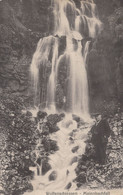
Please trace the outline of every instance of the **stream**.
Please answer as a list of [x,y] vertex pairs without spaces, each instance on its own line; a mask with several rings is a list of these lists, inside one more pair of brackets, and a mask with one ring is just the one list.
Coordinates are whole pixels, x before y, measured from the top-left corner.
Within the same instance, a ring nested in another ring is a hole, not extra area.
[[[31,183],[33,187],[33,191],[31,192],[27,192],[23,195],[36,195],[46,193],[44,192],[59,191],[70,190],[75,191],[77,188],[76,183],[72,181],[76,178],[75,168],[77,167],[78,161],[82,154],[84,154],[85,150],[86,143],[85,142],[87,138],[88,131],[90,130],[92,123],[92,121],[88,123],[83,124],[81,127],[77,128],[77,122],[73,120],[71,115],[67,115],[63,120],[56,124],[60,128],[60,130],[56,132],[51,134],[50,137],[51,139],[56,141],[59,148],[59,150],[54,153],[49,155],[49,164],[50,164],[52,168],[45,175],[39,174],[41,175],[37,175],[37,172],[36,167],[30,167],[30,170],[34,171],[34,178],[31,182]],[[54,179],[49,179],[52,178]]]

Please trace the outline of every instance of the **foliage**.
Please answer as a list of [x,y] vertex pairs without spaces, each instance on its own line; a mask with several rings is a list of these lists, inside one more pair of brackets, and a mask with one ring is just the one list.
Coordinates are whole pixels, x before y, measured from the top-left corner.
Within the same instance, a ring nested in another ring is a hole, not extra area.
[[116,9],[112,15],[108,17],[109,25],[111,33],[113,36],[114,37],[117,39],[122,39],[123,41],[123,21],[122,23],[123,19],[123,8],[121,7],[117,9]]
[[36,128],[36,124],[32,120],[31,116],[23,113],[21,109],[24,109],[24,104],[22,99],[10,94],[3,94],[1,95],[0,104],[0,117],[1,129],[0,127],[2,138],[2,148],[1,146],[2,151],[1,152],[2,156],[1,160],[2,170],[2,184],[4,191],[5,189],[6,194],[17,195],[21,193],[25,190],[32,188],[30,184],[29,185],[29,180],[32,176],[32,172],[28,170],[31,163],[31,152],[34,147],[35,147],[36,141],[34,134]]
[[88,186],[90,188],[95,188],[99,189],[102,187],[107,189],[118,188],[122,188],[123,186],[122,177],[123,179],[123,143],[122,145],[123,139],[123,113],[118,113],[113,116],[114,117],[109,118],[109,122],[112,132],[110,137],[109,138],[107,147],[106,158],[106,162],[104,165],[100,165],[96,163],[95,158],[95,150],[93,144],[89,141],[90,139],[90,133],[89,131],[88,139],[85,151],[85,153],[79,160],[76,170],[77,177],[74,182],[76,182],[78,187]]

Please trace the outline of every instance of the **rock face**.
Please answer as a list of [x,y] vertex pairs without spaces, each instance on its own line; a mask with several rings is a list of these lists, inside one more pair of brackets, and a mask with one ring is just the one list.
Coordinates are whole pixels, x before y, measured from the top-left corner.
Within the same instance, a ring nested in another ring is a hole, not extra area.
[[[18,94],[20,96],[24,96],[32,97],[32,92],[30,89],[30,65],[33,54],[36,48],[36,45],[40,38],[48,35],[53,33],[53,9],[51,5],[51,0],[10,0],[4,0],[0,2],[0,71],[0,93],[9,92]],[[123,29],[123,9],[123,5],[122,0],[115,0],[111,1],[103,0],[96,0],[97,7],[99,12],[99,17],[103,24],[103,29],[100,35],[96,39],[92,41],[89,54],[87,58],[87,66],[89,86],[90,98],[90,109],[91,111],[95,110],[99,111],[105,109],[109,110],[115,107],[118,101],[123,105],[123,69],[122,65],[123,61],[122,53],[123,49],[123,33],[122,35]],[[66,84],[64,80],[66,71],[64,62],[58,77],[58,83],[62,84],[61,88],[59,84],[56,89],[57,93],[56,104],[58,104],[61,109],[63,105],[63,101],[64,91],[63,89]],[[59,54],[62,54],[65,46],[65,37],[61,37],[61,45],[59,48]],[[73,0],[78,8],[80,7],[80,0]]]
[[105,0],[103,1],[98,0],[100,1],[96,1],[97,7],[98,7],[99,15],[100,18],[103,23],[103,29],[101,33],[92,43],[92,48],[88,56],[88,73],[90,97],[91,103],[90,101],[91,110],[99,110],[97,111],[104,109],[108,106],[110,107],[109,110],[113,107],[116,102],[116,100],[120,101],[121,104],[123,104],[122,100],[123,98],[123,72],[122,68],[121,63],[123,63],[122,59],[123,43],[122,45],[123,39],[123,29],[123,22],[122,24],[123,18],[123,5],[121,1],[117,1],[115,0],[111,2]]
[[46,35],[49,31],[50,27],[50,22],[48,22],[48,17],[50,13],[50,0],[43,1],[37,0],[36,1],[32,0],[27,1],[23,0],[22,1],[18,0],[16,1],[14,0],[10,1],[6,0],[0,2],[0,59],[0,92],[8,92],[17,93],[21,95],[29,96],[30,78],[30,65],[33,54],[36,48],[36,44],[41,37]]

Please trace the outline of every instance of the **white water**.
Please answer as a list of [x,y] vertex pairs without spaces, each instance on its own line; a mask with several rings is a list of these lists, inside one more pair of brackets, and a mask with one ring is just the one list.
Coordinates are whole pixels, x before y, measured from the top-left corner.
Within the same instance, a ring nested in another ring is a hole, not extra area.
[[51,109],[49,110],[55,109],[56,105],[55,107],[55,95],[56,79],[56,65],[58,57],[58,41],[56,38],[55,41],[53,48],[53,51],[52,64],[51,74],[50,74],[47,90],[47,108]]
[[[85,36],[94,38],[101,27],[101,23],[97,16],[96,9],[96,5],[91,1],[81,1],[81,5],[80,9],[77,8],[73,0],[52,0],[52,5],[54,8],[54,35],[42,38],[39,42],[35,53],[33,57],[31,67],[31,71],[32,79],[34,84],[35,100],[35,104],[41,104],[44,100],[48,109],[55,112],[57,110],[56,105],[56,92],[57,80],[59,72],[59,69],[61,65],[60,63],[62,59],[65,59],[65,65],[66,63],[68,73],[67,78],[69,81],[66,85],[67,92],[64,96],[67,103],[70,102],[68,107],[64,104],[65,111],[75,113],[85,118],[89,115],[88,86],[88,82],[86,68],[86,60],[89,49],[89,44],[87,41],[83,49],[81,41]],[[58,52],[60,43],[60,37],[65,35],[66,39],[66,48],[63,54],[59,56]],[[46,86],[47,90],[45,101],[43,98],[43,93],[41,87],[41,82],[44,82]],[[47,67],[51,67],[51,72],[48,79],[46,79],[47,75],[46,76],[46,71]],[[40,74],[44,76],[45,79],[42,81],[40,79]],[[82,53],[82,48],[84,52]]]
[[[64,111],[68,113],[73,113],[81,116],[86,121],[89,117],[89,108],[88,87],[88,83],[86,67],[87,57],[89,50],[90,41],[87,41],[82,48],[82,41],[85,37],[94,38],[101,29],[101,23],[97,15],[96,6],[92,0],[81,1],[81,6],[78,10],[73,0],[52,0],[52,5],[54,8],[54,35],[42,38],[39,42],[31,64],[31,73],[34,86],[35,99],[35,103],[39,104],[42,103],[42,96],[40,76],[43,73],[44,78],[46,78],[46,68],[50,67],[51,71],[48,80],[45,80],[46,84],[46,108],[50,113],[57,112],[56,101],[56,90],[60,68],[64,62],[67,67],[67,79],[68,81],[65,86],[67,90],[63,97],[64,105]],[[86,128],[84,125],[82,129],[77,129],[73,134],[73,141],[69,140],[69,134],[76,128],[76,122],[71,119],[70,115],[66,115],[70,117],[59,123],[60,130],[52,135],[50,138],[56,140],[59,147],[59,150],[54,154],[50,156],[50,160],[49,162],[52,167],[53,168],[43,176],[36,176],[32,182],[34,190],[30,195],[33,194],[37,195],[47,191],[54,191],[65,190],[66,185],[71,182],[71,186],[70,190],[75,190],[76,186],[73,180],[76,176],[75,171],[77,165],[77,161],[71,164],[72,159],[75,157],[79,158],[84,152],[85,148],[85,142],[88,131],[91,128]],[[62,54],[59,57],[59,53],[60,37],[65,35],[66,39],[66,47]],[[49,176],[52,171],[56,171],[57,177],[55,181],[49,181]],[[78,152],[74,153],[71,151],[74,146],[79,146]],[[66,125],[68,124],[71,120],[71,125]]]
[[[33,187],[33,191],[28,193],[28,192],[24,194],[27,195],[39,195],[45,193],[43,192],[60,191],[67,190],[66,187],[71,182],[71,186],[69,190],[72,191],[76,190],[76,185],[73,181],[76,177],[75,168],[76,168],[78,159],[81,158],[81,154],[83,154],[85,150],[85,145],[86,147],[85,141],[87,138],[87,134],[90,129],[90,124],[86,124],[82,127],[79,129],[77,129],[77,124],[74,120],[73,122],[71,115],[67,115],[65,119],[62,121],[58,123],[60,130],[55,133],[54,133],[49,137],[53,140],[57,141],[57,142],[59,149],[55,154],[51,154],[49,158],[49,162],[52,168],[52,169],[48,171],[45,175],[41,175],[37,176],[36,169],[37,168],[30,168],[35,174],[35,176],[31,183],[32,183]],[[49,181],[49,175],[54,171],[55,171],[57,176],[55,180],[53,181]],[[76,146],[78,146],[78,150],[74,153],[73,154],[72,149]],[[72,161],[76,156],[77,160],[77,161],[73,162]],[[69,138],[71,137],[72,139]]]
[[87,117],[88,113],[89,113],[88,106],[88,86],[87,75],[85,67],[84,59],[81,53],[82,51],[81,41],[79,41],[77,42],[77,46],[78,48],[76,50],[72,49],[70,51],[70,41],[72,40],[68,40],[67,51],[67,53],[69,57],[69,62],[71,66],[70,71],[69,87],[68,87],[70,98],[71,96],[71,112],[77,114],[81,115],[81,112],[83,117]]

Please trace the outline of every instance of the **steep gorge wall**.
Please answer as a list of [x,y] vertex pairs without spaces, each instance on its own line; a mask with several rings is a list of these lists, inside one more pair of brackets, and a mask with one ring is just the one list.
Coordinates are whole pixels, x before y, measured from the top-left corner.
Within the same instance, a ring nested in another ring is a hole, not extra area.
[[[15,93],[18,95],[30,96],[30,71],[29,69],[33,54],[36,48],[36,45],[39,39],[52,33],[53,21],[52,7],[51,0],[2,0],[0,3],[0,93],[6,92]],[[122,54],[123,48],[123,33],[122,35],[123,29],[123,8],[123,4],[121,0],[112,0],[114,1],[106,0],[95,0],[98,8],[100,18],[103,23],[103,29],[100,35],[96,39],[92,41],[91,47],[88,58],[88,75],[90,96],[90,100],[91,111],[96,110],[98,111],[103,109],[111,102],[111,107],[118,101],[122,103],[123,95],[123,64],[122,66],[123,60]],[[80,1],[78,0],[74,0],[78,8]],[[60,94],[58,94],[58,95],[60,99]]]
[[48,8],[49,10],[50,0],[41,1],[29,0],[28,1],[24,0],[23,1],[19,0],[4,0],[0,2],[0,93],[4,92],[15,93],[19,95],[29,96],[30,78],[30,65],[34,51],[35,51],[37,43],[41,37],[45,36],[49,31],[50,24],[48,26],[49,13]]
[[102,0],[96,0],[97,8],[98,6],[99,16],[103,24],[103,29],[102,31],[93,43],[92,48],[89,54],[88,59],[88,66],[89,84],[90,90],[91,110],[95,109],[99,110],[106,109],[112,110],[112,109],[116,103],[116,102],[120,102],[122,108],[123,102],[123,47],[123,2],[119,0],[115,0],[111,1],[107,0],[100,1]]

